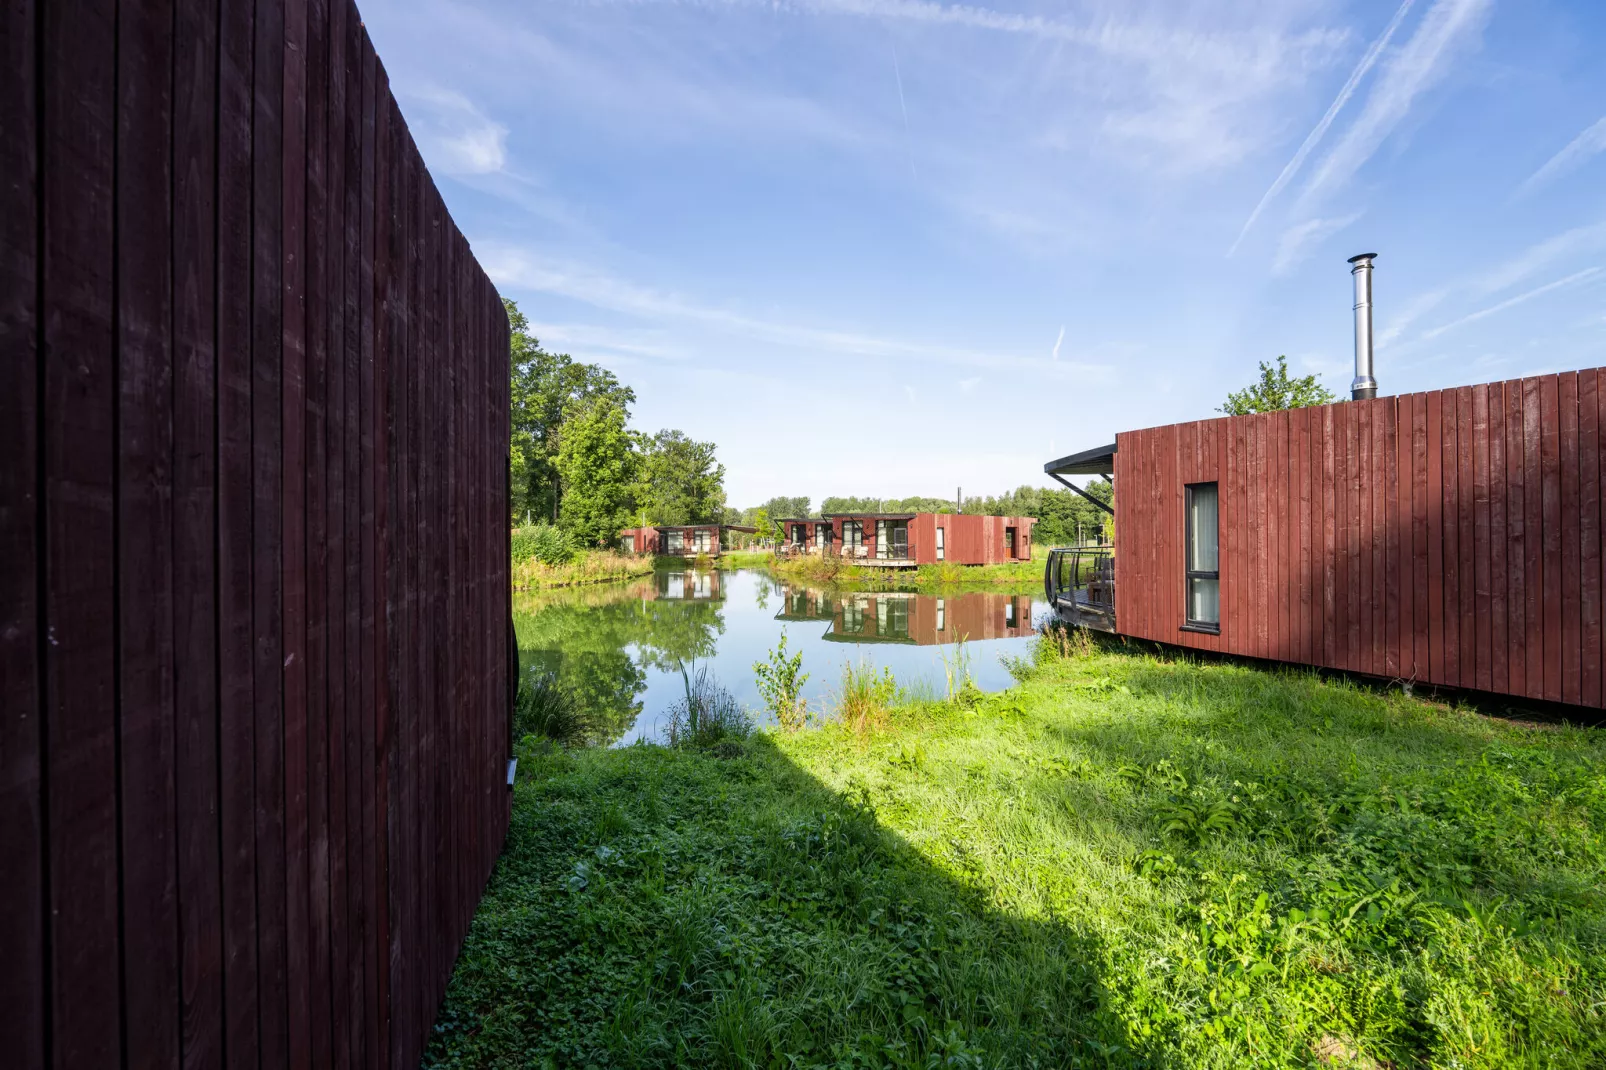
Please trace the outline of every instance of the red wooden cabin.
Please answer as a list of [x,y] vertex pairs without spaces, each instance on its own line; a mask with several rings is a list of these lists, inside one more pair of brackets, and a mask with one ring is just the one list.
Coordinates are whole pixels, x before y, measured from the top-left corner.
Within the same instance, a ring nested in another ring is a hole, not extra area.
[[1268,414],[1220,418],[1122,433],[1112,445],[1048,463],[1049,475],[1113,474],[1118,518],[1113,553],[1107,548],[1053,551],[1045,578],[1047,596],[1066,621],[1175,645],[1599,708],[1603,703],[1602,582],[1606,368],[1413,394],[1359,400]]
[[814,519],[788,518],[780,520],[784,538],[777,550],[783,553],[833,553],[848,557],[863,566],[909,567],[946,561],[968,566],[1031,559],[1031,530],[1036,518],[932,513],[843,513]]
[[716,558],[720,554],[729,531],[752,533],[755,528],[732,525],[710,524],[649,526],[625,529],[619,536],[622,551],[629,553],[692,557],[702,555]]

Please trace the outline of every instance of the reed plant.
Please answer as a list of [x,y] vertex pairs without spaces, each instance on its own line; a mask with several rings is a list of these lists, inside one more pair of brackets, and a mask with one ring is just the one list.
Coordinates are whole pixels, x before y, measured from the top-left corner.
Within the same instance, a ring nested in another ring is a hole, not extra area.
[[528,673],[521,679],[516,695],[513,719],[515,737],[535,736],[566,746],[575,746],[587,742],[591,726],[576,695],[552,674]]
[[727,689],[719,683],[705,665],[689,671],[682,664],[681,672],[685,686],[685,696],[669,708],[664,734],[668,746],[712,749],[723,743],[738,742],[747,738],[752,729],[751,718]]

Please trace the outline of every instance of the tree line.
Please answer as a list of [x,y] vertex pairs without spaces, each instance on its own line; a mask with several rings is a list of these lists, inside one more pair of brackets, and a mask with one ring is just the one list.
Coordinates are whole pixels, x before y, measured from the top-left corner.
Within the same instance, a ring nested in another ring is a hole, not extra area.
[[696,441],[675,428],[647,435],[628,426],[636,392],[607,369],[543,349],[514,301],[504,298],[511,329],[510,380],[511,453],[510,520],[514,523],[552,522],[579,545],[604,546],[613,543],[622,529],[642,524],[719,523],[725,515],[724,466],[718,462],[714,443]]

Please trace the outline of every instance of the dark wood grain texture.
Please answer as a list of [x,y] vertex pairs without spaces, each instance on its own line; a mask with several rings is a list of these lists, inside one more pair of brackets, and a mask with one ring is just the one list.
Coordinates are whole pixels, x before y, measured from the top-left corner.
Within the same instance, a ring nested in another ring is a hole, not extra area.
[[356,9],[346,0],[156,0],[143,4],[6,2],[0,104],[0,279],[0,742],[0,1044],[6,1067],[415,1067],[508,824],[507,566],[508,330],[503,308],[423,166]]

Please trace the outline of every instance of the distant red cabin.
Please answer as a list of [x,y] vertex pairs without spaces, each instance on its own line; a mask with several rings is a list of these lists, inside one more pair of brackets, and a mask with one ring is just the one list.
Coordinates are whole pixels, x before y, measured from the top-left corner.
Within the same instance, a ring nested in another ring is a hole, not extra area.
[[1171,426],[1118,434],[1115,444],[1048,463],[1049,475],[1113,473],[1118,517],[1114,548],[1056,549],[1050,556],[1044,592],[1064,620],[1153,641],[1420,682],[1599,707],[1603,705],[1602,566],[1603,505],[1606,501],[1606,368]]
[[621,550],[628,553],[691,557],[700,556],[719,557],[731,531],[752,533],[757,529],[736,525],[698,524],[649,526],[626,529],[619,535]]
[[1031,559],[1031,531],[1036,518],[932,513],[842,513],[819,518],[786,518],[779,520],[783,538],[776,550],[783,554],[814,553],[839,554],[865,566],[908,567],[941,562],[976,565]]

